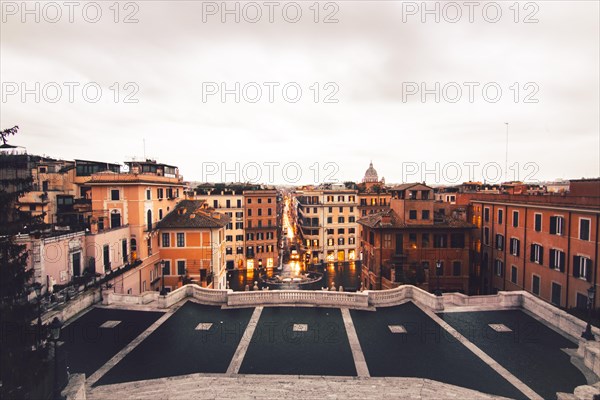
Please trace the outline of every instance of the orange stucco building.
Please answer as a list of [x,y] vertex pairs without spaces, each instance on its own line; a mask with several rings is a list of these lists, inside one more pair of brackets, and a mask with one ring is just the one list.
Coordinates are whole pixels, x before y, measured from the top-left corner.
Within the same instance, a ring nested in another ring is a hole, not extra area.
[[390,189],[391,197],[390,210],[369,214],[358,221],[361,227],[361,249],[362,271],[361,276],[363,287],[367,289],[389,289],[405,283],[413,284],[431,290],[470,292],[470,275],[473,247],[471,240],[471,232],[476,227],[467,221],[466,208],[443,203],[434,202],[433,189],[423,184],[416,183],[400,185]]
[[[560,195],[537,196],[533,195],[508,195],[473,195],[471,201],[473,205],[473,219],[479,227],[477,235],[482,244],[479,256],[481,260],[480,284],[484,294],[504,290],[525,290],[560,307],[586,307],[588,288],[598,286],[600,196]],[[577,187],[574,193],[578,193],[588,188],[583,188],[578,192]],[[589,179],[583,185],[590,187]],[[596,295],[595,304],[600,304]],[[600,181],[596,179],[596,185],[600,185]],[[577,185],[573,180],[570,186]]]
[[230,219],[227,215],[217,212],[201,200],[182,200],[175,208],[158,223],[159,235],[159,246],[162,268],[161,275],[164,275],[164,285],[167,290],[171,290],[188,281],[206,287],[221,289],[226,289],[225,238],[225,226],[229,223]]
[[244,212],[245,248],[246,268],[251,269],[264,267],[269,268],[276,267],[279,261],[278,238],[279,227],[278,224],[278,213],[277,190],[268,190],[258,189],[256,190],[247,190],[243,192],[244,200]]
[[126,225],[129,227],[129,241],[128,252],[131,262],[140,265],[122,274],[114,280],[113,284],[117,292],[136,294],[156,288],[160,274],[159,267],[160,257],[158,253],[158,231],[155,225],[174,208],[179,200],[179,196],[183,194],[184,183],[176,167],[149,161],[143,162],[128,162],[129,171],[125,173],[117,173],[108,171],[93,174],[87,184],[91,189],[92,217],[90,221],[90,230],[92,234]]

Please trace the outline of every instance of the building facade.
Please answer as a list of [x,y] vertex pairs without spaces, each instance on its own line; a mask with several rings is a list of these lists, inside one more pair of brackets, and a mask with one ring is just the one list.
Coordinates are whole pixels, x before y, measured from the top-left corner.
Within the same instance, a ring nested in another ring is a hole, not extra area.
[[481,261],[480,284],[484,294],[504,290],[525,290],[560,307],[586,307],[588,288],[598,286],[598,274],[600,197],[576,196],[479,195],[472,197],[473,217],[479,228],[478,232],[481,245],[480,257]]
[[297,191],[295,195],[295,204],[297,211],[297,221],[300,228],[300,235],[311,262],[314,263],[355,261],[357,257],[359,227],[357,222],[358,216],[358,191],[353,189],[347,189],[342,185],[333,185],[327,189],[312,189]]
[[[209,207],[207,203],[202,200],[181,200],[157,225],[159,232],[159,248],[162,266],[160,288],[164,287],[168,290],[174,289],[186,283],[195,283],[201,286],[222,289],[226,288],[225,238],[226,232],[225,227],[230,221],[228,216],[220,213]],[[154,289],[158,286],[155,282]]]
[[232,186],[220,188],[213,185],[197,187],[194,194],[194,199],[204,200],[208,206],[225,213],[230,218],[230,222],[226,225],[225,236],[225,260],[227,269],[242,269],[246,267],[245,258],[245,240],[244,217],[244,201],[243,188]]
[[270,268],[277,267],[279,262],[279,255],[278,242],[280,227],[279,215],[278,194],[276,190],[266,189],[257,189],[243,191],[244,201],[244,210],[245,248],[245,265],[246,269],[265,268]]
[[143,162],[128,162],[129,171],[125,173],[116,173],[108,171],[93,174],[87,184],[91,189],[92,217],[90,221],[91,234],[119,228],[124,225],[128,226],[130,236],[128,250],[130,264],[136,264],[136,267],[123,274],[113,283],[116,292],[138,294],[156,285],[160,260],[158,249],[158,236],[157,223],[177,205],[183,195],[184,183],[176,167],[148,160]]
[[361,233],[362,286],[367,289],[389,289],[405,283],[416,285],[428,290],[470,292],[473,244],[471,242],[471,231],[476,227],[468,222],[466,208],[444,203],[435,202],[433,189],[425,185],[416,183],[401,185],[390,189],[392,197],[389,210],[372,214],[360,219]]

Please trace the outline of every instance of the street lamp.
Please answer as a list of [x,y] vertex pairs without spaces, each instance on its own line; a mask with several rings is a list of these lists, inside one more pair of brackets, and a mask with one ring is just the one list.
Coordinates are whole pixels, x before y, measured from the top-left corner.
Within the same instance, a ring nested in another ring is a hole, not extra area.
[[50,338],[54,344],[54,384],[53,399],[57,400],[62,398],[61,395],[59,386],[58,355],[58,341],[60,337],[61,329],[63,325],[61,321],[56,317],[52,321],[49,326],[50,334]]
[[38,318],[37,322],[36,343],[36,348],[38,348],[42,341],[42,331],[41,308],[41,298],[42,286],[39,282],[34,284],[34,289],[36,294],[37,304]]
[[591,328],[592,312],[594,303],[595,293],[595,287],[591,286],[587,291],[588,297],[588,320],[585,331],[582,333],[581,337],[587,340],[591,341],[595,341],[595,338],[592,332]]
[[163,260],[162,259],[159,263],[161,267],[162,283],[162,287],[160,293],[161,296],[165,296],[167,294],[166,292],[164,278],[164,271],[165,261]]
[[441,260],[438,259],[436,262],[436,270],[437,282],[437,286],[436,293],[435,291],[436,296],[441,296],[440,283],[440,279],[442,264]]

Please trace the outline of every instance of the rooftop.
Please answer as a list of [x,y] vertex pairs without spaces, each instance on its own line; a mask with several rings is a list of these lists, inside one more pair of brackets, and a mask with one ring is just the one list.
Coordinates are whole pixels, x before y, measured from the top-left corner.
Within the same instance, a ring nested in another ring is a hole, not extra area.
[[542,195],[526,194],[519,194],[515,195],[507,194],[490,194],[478,193],[476,194],[467,194],[472,202],[486,202],[513,203],[525,205],[570,208],[583,208],[596,210],[600,210],[600,197],[586,196],[576,196],[565,194],[546,194]]
[[147,174],[143,173],[139,174],[129,173],[117,173],[109,171],[105,171],[99,173],[93,174],[88,184],[93,185],[100,185],[116,183],[159,183],[167,185],[180,186],[184,185],[183,181],[181,177],[173,177],[161,176],[153,174]]
[[230,219],[227,215],[216,212],[214,209],[206,207],[206,203],[202,200],[183,200],[178,203],[176,207],[163,218],[157,225],[157,229],[182,228],[219,228],[223,227],[229,223]]
[[471,229],[477,227],[474,225],[461,219],[450,217],[452,216],[438,216],[443,219],[440,221],[434,220],[434,224],[425,224],[421,225],[417,224],[407,224],[397,214],[394,210],[390,209],[368,215],[358,220],[359,224],[375,229],[380,228],[394,228],[398,229],[407,228],[426,228],[430,229],[443,228],[460,228]]

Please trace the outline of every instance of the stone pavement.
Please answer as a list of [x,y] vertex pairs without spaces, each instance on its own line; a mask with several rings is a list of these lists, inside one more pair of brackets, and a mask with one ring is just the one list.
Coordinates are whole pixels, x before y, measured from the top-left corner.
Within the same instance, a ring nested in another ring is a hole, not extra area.
[[101,386],[93,388],[87,387],[87,400],[102,400],[167,399],[171,400],[180,399],[184,400],[195,399],[268,399],[279,400],[290,398],[310,400],[335,399],[359,399],[363,400],[398,399],[473,399],[503,399],[499,397],[426,379],[414,378],[372,378],[275,375],[241,375],[207,374],[193,374],[189,375]]

